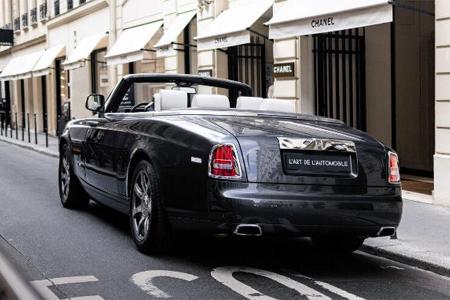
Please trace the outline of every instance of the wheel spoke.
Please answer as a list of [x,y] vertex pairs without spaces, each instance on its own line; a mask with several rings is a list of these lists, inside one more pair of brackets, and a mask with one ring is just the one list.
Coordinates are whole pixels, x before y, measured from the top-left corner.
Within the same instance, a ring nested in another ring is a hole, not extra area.
[[138,231],[138,233],[142,235],[143,237],[146,233],[146,226],[145,228],[146,220],[149,218],[142,216],[139,221],[137,225]]
[[137,197],[142,200],[144,197],[144,191],[142,190],[141,189],[138,184],[137,182],[134,187],[135,192]]
[[63,192],[64,196],[68,197],[67,196],[68,192],[68,186],[66,182],[64,183],[63,184],[62,189],[63,187]]
[[140,214],[142,215],[143,211],[143,209],[142,205],[140,205],[138,206],[133,208],[133,210],[132,214],[135,219],[137,215]]
[[142,173],[140,178],[141,180],[141,184],[142,190],[145,194],[146,192],[147,194],[148,186],[145,174],[143,173]]

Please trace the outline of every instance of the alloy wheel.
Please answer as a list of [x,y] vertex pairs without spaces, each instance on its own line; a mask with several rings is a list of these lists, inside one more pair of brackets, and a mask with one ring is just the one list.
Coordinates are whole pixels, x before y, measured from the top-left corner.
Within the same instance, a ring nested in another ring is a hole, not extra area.
[[70,183],[71,178],[70,171],[70,165],[68,161],[67,157],[63,157],[62,161],[61,176],[60,182],[61,186],[61,189],[63,196],[64,199],[67,199],[69,195]]
[[150,182],[148,174],[145,170],[141,170],[137,175],[134,184],[133,188],[132,209],[131,213],[132,215],[132,220],[133,230],[138,241],[142,241],[146,239],[149,233],[150,229],[150,225],[152,209],[152,201],[150,189]]

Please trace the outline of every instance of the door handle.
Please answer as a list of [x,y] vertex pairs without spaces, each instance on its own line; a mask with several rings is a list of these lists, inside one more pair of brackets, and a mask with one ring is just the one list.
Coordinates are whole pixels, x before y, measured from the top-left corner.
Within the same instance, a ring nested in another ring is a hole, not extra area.
[[88,120],[87,122],[86,120],[86,124],[89,126],[95,127],[99,125],[99,122],[97,121],[92,121]]

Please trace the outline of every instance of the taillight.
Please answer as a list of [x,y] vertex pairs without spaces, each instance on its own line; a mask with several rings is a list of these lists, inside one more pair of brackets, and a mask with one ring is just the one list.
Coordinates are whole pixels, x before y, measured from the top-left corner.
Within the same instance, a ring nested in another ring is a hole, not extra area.
[[216,145],[212,151],[210,156],[209,167],[209,174],[211,177],[218,178],[226,179],[233,178],[241,178],[241,172],[235,147],[233,144]]
[[392,152],[388,152],[388,164],[389,162],[388,169],[388,182],[392,184],[399,183],[400,181],[400,172],[398,156],[396,153]]

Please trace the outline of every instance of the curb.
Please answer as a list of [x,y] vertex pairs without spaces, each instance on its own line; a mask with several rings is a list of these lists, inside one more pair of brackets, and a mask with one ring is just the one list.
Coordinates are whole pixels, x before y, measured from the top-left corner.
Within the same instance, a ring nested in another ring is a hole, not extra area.
[[410,256],[401,254],[384,249],[380,247],[376,247],[364,245],[359,249],[363,252],[373,255],[385,258],[414,267],[416,267],[426,271],[430,271],[443,276],[450,277],[450,267],[439,265],[420,259]]
[[35,152],[46,155],[51,157],[58,158],[59,158],[59,154],[57,153],[56,153],[42,149],[40,149],[34,146],[21,143],[11,140],[3,138],[0,138],[0,142],[4,142],[18,147],[34,151]]

